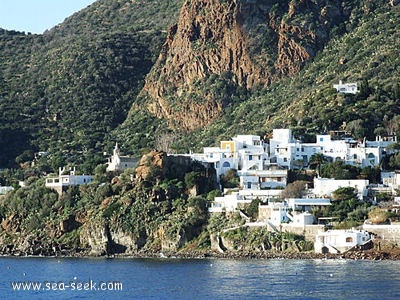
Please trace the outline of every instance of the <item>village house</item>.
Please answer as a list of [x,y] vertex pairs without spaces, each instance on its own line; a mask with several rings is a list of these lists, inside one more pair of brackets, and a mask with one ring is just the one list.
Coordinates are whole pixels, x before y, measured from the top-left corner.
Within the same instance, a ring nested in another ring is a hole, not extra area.
[[338,93],[347,94],[355,94],[358,92],[357,83],[348,83],[344,84],[340,79],[339,84],[334,84],[333,87]]
[[4,195],[15,188],[11,187],[13,186],[1,186],[0,184],[0,195]]
[[362,247],[370,242],[371,238],[370,234],[366,231],[362,230],[336,230],[320,231],[317,235],[314,244],[314,251],[317,253],[324,253],[322,254],[331,253],[342,253],[347,251],[356,246]]
[[65,168],[59,168],[59,175],[55,177],[54,176],[46,178],[45,186],[54,189],[61,195],[63,191],[64,191],[69,187],[71,186],[87,184],[93,181],[93,176],[91,175],[76,175],[75,172],[75,168],[71,170],[69,174],[64,174],[65,172]]
[[338,180],[330,178],[318,178],[314,178],[314,183],[313,194],[317,197],[332,197],[334,191],[340,188],[345,187],[353,187],[356,191],[359,199],[362,200],[368,196],[368,190],[369,180],[360,179],[344,180]]
[[111,172],[119,171],[120,172],[124,171],[125,169],[132,168],[136,167],[137,163],[137,160],[129,156],[122,156],[120,152],[120,150],[117,142],[113,151],[113,155],[109,158],[107,165],[106,171]]
[[396,189],[400,189],[400,171],[394,171],[392,172],[381,172],[381,179],[384,186],[388,187],[392,190],[392,194],[394,194]]
[[208,210],[211,213],[232,212],[236,212],[241,209],[248,205],[255,199],[259,199],[261,202],[266,203],[270,201],[273,202],[279,199],[282,189],[270,189],[260,190],[242,189],[237,191],[224,191],[224,196],[219,197],[215,197]]
[[310,212],[313,208],[320,208],[332,205],[330,199],[326,198],[289,198],[286,200],[289,208],[294,211]]

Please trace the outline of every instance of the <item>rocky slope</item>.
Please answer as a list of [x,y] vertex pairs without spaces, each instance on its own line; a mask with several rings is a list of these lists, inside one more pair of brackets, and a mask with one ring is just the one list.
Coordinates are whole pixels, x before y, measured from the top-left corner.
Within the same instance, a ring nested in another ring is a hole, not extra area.
[[[233,92],[231,88],[239,86],[249,90],[265,86],[284,77],[293,75],[322,48],[329,38],[329,32],[331,28],[349,17],[351,10],[341,1],[273,1],[249,1],[190,0],[185,2],[180,13],[179,21],[169,29],[168,36],[157,61],[147,78],[141,96],[145,100],[148,110],[157,117],[169,120],[169,124],[176,128],[191,130],[207,125],[223,114],[224,108],[233,100],[226,93]],[[232,85],[230,90],[221,92],[226,85]]]

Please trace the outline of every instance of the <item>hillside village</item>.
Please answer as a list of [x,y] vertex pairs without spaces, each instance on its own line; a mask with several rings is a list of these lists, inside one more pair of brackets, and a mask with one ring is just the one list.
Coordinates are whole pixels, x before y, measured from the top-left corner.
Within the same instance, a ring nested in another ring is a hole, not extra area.
[[[205,147],[202,153],[176,154],[166,154],[170,157],[195,161],[215,170],[217,183],[221,191],[221,196],[217,196],[209,204],[208,210],[210,214],[228,214],[239,213],[245,221],[244,226],[257,227],[264,227],[273,232],[283,231],[305,235],[306,239],[315,241],[315,251],[339,253],[358,245],[370,243],[371,234],[363,230],[326,230],[336,218],[330,217],[317,217],[314,212],[332,205],[333,194],[340,188],[353,188],[360,202],[377,203],[376,194],[383,193],[392,196],[397,202],[390,208],[397,211],[400,206],[400,199],[396,193],[400,188],[400,172],[381,172],[381,183],[371,183],[366,178],[349,179],[321,178],[319,169],[324,162],[342,162],[347,165],[363,168],[379,169],[384,158],[396,151],[393,146],[398,142],[396,136],[382,137],[378,135],[374,141],[362,140],[355,140],[342,131],[331,132],[327,134],[316,135],[315,143],[305,143],[295,138],[291,129],[274,129],[268,142],[256,135],[239,135],[229,140],[221,141],[219,147]],[[74,170],[66,173],[64,169],[59,169],[59,176],[47,177],[45,185],[61,194],[68,186],[92,183],[93,175],[76,175]],[[137,165],[137,160],[122,154],[117,143],[108,161],[106,171],[120,173]],[[289,173],[296,170],[302,170],[306,173],[311,171],[310,167],[314,167],[316,175],[310,183],[304,183],[299,195],[288,195],[285,191],[289,184]],[[386,234],[386,238],[395,238],[399,225],[394,224],[376,225],[366,221],[363,227],[370,232],[375,229],[379,233],[386,225],[385,230],[395,234]],[[238,185],[230,187],[223,183],[223,178],[232,173],[236,176]],[[258,211],[255,218],[245,214],[246,209],[254,202],[258,204]],[[222,244],[220,240],[217,245]]]

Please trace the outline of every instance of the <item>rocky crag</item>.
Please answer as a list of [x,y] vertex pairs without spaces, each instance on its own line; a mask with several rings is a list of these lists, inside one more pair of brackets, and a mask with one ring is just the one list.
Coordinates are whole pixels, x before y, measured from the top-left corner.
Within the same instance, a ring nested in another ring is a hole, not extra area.
[[[286,76],[291,76],[299,71],[304,64],[313,58],[329,39],[329,32],[331,28],[350,16],[351,10],[343,1],[318,1],[304,0],[300,1],[216,0],[191,0],[184,3],[177,24],[170,27],[167,38],[156,63],[147,78],[140,96],[145,102],[148,111],[159,118],[166,118],[175,129],[191,130],[207,125],[223,114],[224,108],[232,102],[231,94],[238,94],[237,87],[248,90],[265,86]],[[138,107],[134,106],[133,111]]]

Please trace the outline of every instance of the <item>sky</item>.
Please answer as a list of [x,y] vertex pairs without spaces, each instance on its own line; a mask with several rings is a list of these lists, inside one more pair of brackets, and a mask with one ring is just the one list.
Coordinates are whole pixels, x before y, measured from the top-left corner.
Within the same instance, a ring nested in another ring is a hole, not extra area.
[[68,17],[96,1],[94,0],[0,0],[0,28],[25,32],[40,34],[47,30],[64,21]]

